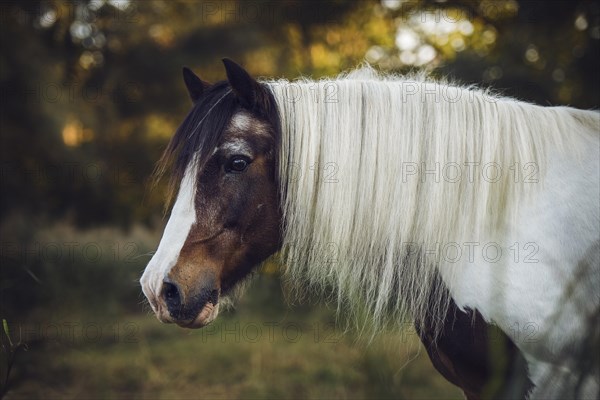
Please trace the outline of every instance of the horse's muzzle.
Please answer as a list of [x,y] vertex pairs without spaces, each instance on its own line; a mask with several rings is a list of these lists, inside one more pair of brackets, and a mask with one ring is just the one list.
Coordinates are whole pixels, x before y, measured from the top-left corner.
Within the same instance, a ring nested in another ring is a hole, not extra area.
[[218,306],[219,290],[211,286],[194,289],[187,292],[179,285],[175,282],[167,279],[163,281],[159,302],[165,306],[167,313],[158,311],[157,314],[158,318],[163,322],[173,322],[183,327],[192,328],[199,328],[204,326],[213,321],[216,317],[218,313]]

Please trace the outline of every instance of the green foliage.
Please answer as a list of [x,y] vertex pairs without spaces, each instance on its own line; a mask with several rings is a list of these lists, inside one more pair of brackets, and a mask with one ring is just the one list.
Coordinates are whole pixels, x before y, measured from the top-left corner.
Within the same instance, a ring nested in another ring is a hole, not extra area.
[[2,241],[0,280],[2,284],[0,295],[0,313],[12,320],[21,320],[32,313],[52,313],[55,309],[58,314],[71,310],[72,312],[84,310],[93,313],[100,309],[104,313],[121,313],[125,311],[139,311],[141,291],[138,280],[159,239],[159,232],[136,226],[126,233],[115,227],[105,227],[89,230],[79,230],[64,222],[47,225],[41,220],[23,218],[12,218],[4,223],[0,230]]
[[[366,58],[380,68],[403,71],[418,66],[468,82],[490,84],[509,95],[546,104],[569,104],[585,108],[598,107],[600,10],[590,1],[518,2],[514,0],[458,0],[441,2],[432,0],[347,2],[330,0],[323,2],[258,1],[192,2],[186,0],[121,2],[55,0],[24,2],[1,2],[0,92],[2,96],[0,152],[2,196],[0,218],[19,211],[54,218],[69,217],[80,225],[111,224],[127,227],[136,222],[151,225],[161,211],[164,186],[151,191],[147,182],[162,149],[190,106],[180,75],[183,64],[195,68],[208,81],[223,79],[220,57],[228,56],[245,64],[252,73],[261,76],[325,75],[355,66]],[[412,51],[399,47],[401,30],[417,41]]]
[[0,399],[4,397],[9,388],[11,371],[16,359],[17,352],[21,349],[27,352],[28,346],[21,341],[21,331],[19,328],[19,336],[18,340],[14,340],[11,336],[8,323],[6,319],[2,319],[3,335],[0,334],[0,343],[2,351],[2,362],[0,372],[1,376],[0,387]]

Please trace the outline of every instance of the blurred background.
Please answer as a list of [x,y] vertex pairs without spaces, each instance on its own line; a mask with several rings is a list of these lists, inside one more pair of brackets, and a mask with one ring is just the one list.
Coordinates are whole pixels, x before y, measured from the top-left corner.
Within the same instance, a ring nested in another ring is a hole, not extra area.
[[544,105],[570,105],[581,108],[599,107],[600,7],[596,1],[469,0],[275,1],[104,0],[0,2],[0,158],[0,241],[0,318],[6,321],[1,332],[0,393],[10,398],[462,398],[461,393],[435,372],[410,325],[368,341],[353,330],[343,333],[332,308],[320,303],[286,305],[276,265],[267,264],[236,309],[222,315],[214,325],[196,332],[159,324],[149,313],[137,281],[160,238],[165,221],[163,212],[165,181],[151,189],[148,180],[164,147],[191,105],[181,77],[182,65],[192,67],[204,80],[213,82],[225,78],[220,58],[230,57],[259,77],[331,76],[365,61],[386,72],[422,70],[460,82],[494,88],[499,93]]

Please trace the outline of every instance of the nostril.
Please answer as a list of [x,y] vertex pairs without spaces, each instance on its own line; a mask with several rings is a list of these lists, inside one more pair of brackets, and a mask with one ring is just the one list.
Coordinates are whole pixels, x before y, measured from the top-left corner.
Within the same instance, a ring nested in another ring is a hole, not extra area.
[[174,299],[179,297],[179,295],[178,290],[176,286],[170,283],[164,283],[164,291],[163,291],[166,298],[167,299]]
[[166,281],[163,284],[162,295],[165,302],[170,313],[172,314],[178,310],[181,306],[181,302],[180,293],[176,285]]

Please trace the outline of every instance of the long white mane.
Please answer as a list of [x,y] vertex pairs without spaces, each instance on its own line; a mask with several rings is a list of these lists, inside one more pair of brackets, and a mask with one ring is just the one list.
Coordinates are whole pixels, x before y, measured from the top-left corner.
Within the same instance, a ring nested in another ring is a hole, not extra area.
[[[439,284],[438,271],[449,262],[438,253],[451,244],[462,244],[495,237],[510,226],[520,205],[543,182],[545,166],[550,160],[550,148],[567,148],[575,136],[591,130],[597,120],[585,112],[563,107],[546,108],[498,96],[480,89],[433,82],[424,77],[383,76],[367,66],[334,79],[289,81],[277,80],[265,82],[273,92],[280,112],[282,131],[279,171],[284,221],[284,263],[287,277],[301,292],[308,286],[337,296],[339,305],[356,315],[368,310],[375,327],[410,313],[418,326],[428,317],[440,323],[449,299]],[[526,164],[533,168],[527,176]]]

